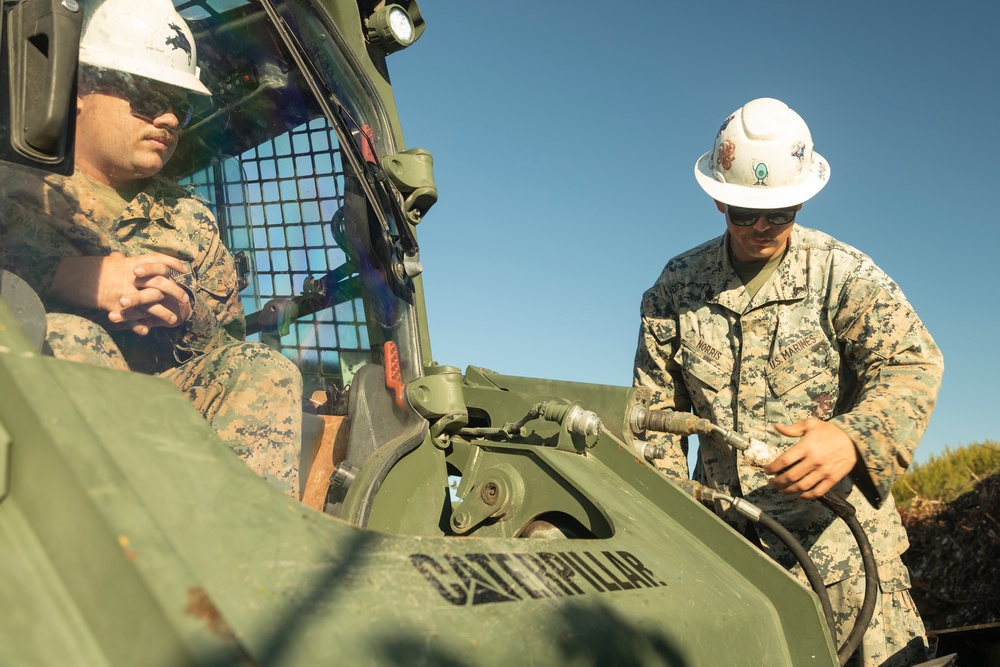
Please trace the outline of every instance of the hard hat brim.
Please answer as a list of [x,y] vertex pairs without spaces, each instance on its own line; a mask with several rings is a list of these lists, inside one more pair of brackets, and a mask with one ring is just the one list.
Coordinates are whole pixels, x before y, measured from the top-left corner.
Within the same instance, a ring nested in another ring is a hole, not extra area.
[[212,96],[211,92],[200,80],[197,76],[167,68],[150,68],[148,64],[144,67],[135,67],[128,63],[119,62],[113,59],[106,59],[96,58],[87,53],[81,52],[80,61],[93,67],[120,71],[150,79],[187,90],[193,93],[206,96]]
[[697,182],[704,191],[715,200],[734,206],[757,209],[772,209],[783,208],[803,203],[818,193],[828,183],[830,176],[829,163],[819,154],[813,151],[813,166],[806,179],[801,183],[793,185],[777,187],[755,187],[726,183],[716,179],[710,167],[712,151],[708,151],[697,160],[694,171]]

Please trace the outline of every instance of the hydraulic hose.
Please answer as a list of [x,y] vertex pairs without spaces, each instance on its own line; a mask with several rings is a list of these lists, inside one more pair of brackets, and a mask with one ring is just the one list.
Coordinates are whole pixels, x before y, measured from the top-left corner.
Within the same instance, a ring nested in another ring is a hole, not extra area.
[[[720,501],[728,504],[749,520],[766,528],[780,540],[792,553],[801,567],[811,587],[819,599],[835,647],[837,643],[837,632],[831,602],[824,582],[814,562],[805,549],[792,533],[770,516],[748,501],[721,493],[701,484],[688,482],[683,488],[697,499],[705,501]],[[840,665],[844,664],[845,660],[840,660]],[[840,651],[838,651],[838,661],[840,658]]]
[[[817,499],[846,523],[856,542],[862,558],[865,580],[865,590],[862,606],[847,638],[838,650],[838,661],[842,667],[858,648],[873,616],[879,588],[878,572],[872,547],[856,515],[856,510],[839,492],[831,491]],[[762,468],[779,453],[774,448],[744,437],[733,431],[727,431],[693,414],[640,409],[633,414],[632,426],[637,431],[646,429],[683,435],[711,433],[744,454],[745,463]],[[755,522],[765,526],[788,547],[802,567],[811,586],[820,598],[835,645],[837,640],[829,599],[826,588],[807,553],[790,532],[756,507],[759,519],[747,514],[738,506],[742,503],[754,507],[742,499],[733,499],[726,496],[718,498],[730,502],[734,508]],[[720,494],[698,484],[699,489],[684,488],[697,498]]]
[[847,639],[838,651],[838,660],[842,667],[858,648],[874,613],[879,587],[878,573],[874,555],[870,542],[856,516],[856,510],[839,492],[830,491],[818,500],[845,521],[856,541],[862,557],[865,579],[865,591],[862,606]]
[[[793,554],[801,566],[810,586],[820,599],[821,605],[834,645],[837,645],[837,632],[831,602],[823,579],[814,563],[803,546],[791,533],[769,515],[762,512],[757,523],[765,527],[781,541]],[[845,661],[841,660],[839,664],[843,665]],[[841,654],[838,649],[838,660]]]

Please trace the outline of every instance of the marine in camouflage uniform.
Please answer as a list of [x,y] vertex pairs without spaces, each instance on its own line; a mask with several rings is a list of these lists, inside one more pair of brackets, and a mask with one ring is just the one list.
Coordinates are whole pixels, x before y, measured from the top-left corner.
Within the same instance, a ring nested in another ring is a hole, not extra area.
[[192,96],[211,97],[211,91],[201,82],[194,34],[170,2],[110,1],[88,5],[80,42],[75,145],[75,173],[70,177],[37,175],[21,169],[4,168],[0,180],[5,202],[0,212],[0,267],[19,275],[37,291],[49,313],[47,345],[57,357],[159,375],[173,382],[255,472],[289,495],[298,497],[302,378],[294,365],[269,347],[244,341],[246,328],[233,258],[221,241],[216,222],[202,201],[159,175],[177,149],[181,128],[192,118]]
[[[863,253],[819,231],[793,225],[785,249],[772,259],[773,272],[749,292],[734,265],[730,232],[670,260],[653,286],[642,296],[640,332],[634,367],[634,385],[650,389],[652,409],[686,411],[786,452],[800,440],[774,428],[815,419],[838,426],[853,441],[859,459],[855,468],[834,486],[854,507],[875,552],[882,595],[862,644],[849,665],[908,665],[928,659],[924,628],[910,596],[909,575],[899,556],[909,545],[890,491],[893,481],[908,467],[934,407],[943,369],[941,353],[897,285]],[[840,643],[847,637],[861,605],[865,585],[860,554],[846,524],[820,503],[782,494],[769,486],[771,475],[744,462],[742,455],[713,435],[700,436],[698,473],[708,485],[734,497],[744,497],[789,529],[808,551],[829,590]],[[688,479],[687,441],[679,436],[649,433],[650,440],[665,447],[667,455],[659,462],[665,474],[680,480]],[[767,531],[758,531],[763,550],[806,581],[790,551]],[[738,531],[745,532],[744,520],[732,511],[718,511]]]
[[[289,495],[298,496],[302,378],[294,364],[267,346],[244,341],[245,323],[233,258],[222,243],[214,218],[203,204],[184,189],[156,176],[127,202],[117,192],[77,171],[71,178],[51,175],[42,177],[21,169],[5,168],[0,172],[5,202],[0,218],[0,266],[24,278],[38,293],[49,314],[47,344],[57,357],[159,375],[175,383],[214,427],[222,439],[243,458],[252,469]],[[128,256],[157,251],[186,261],[191,272],[173,277],[191,297],[192,315],[181,327],[152,327],[147,336],[112,328],[104,311],[79,309],[60,302],[49,292],[56,266],[64,257],[108,255],[116,251]]]

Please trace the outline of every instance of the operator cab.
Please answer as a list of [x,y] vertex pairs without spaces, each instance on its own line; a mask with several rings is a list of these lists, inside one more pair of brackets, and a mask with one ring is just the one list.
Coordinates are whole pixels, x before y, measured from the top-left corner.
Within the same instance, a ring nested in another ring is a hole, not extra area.
[[[400,385],[421,375],[423,353],[417,327],[417,293],[413,280],[420,273],[419,252],[409,223],[417,222],[436,199],[429,154],[419,150],[400,154],[375,84],[350,59],[345,40],[361,40],[366,16],[356,17],[357,34],[345,35],[330,17],[318,17],[315,4],[301,0],[266,2],[244,0],[175,0],[173,4],[194,32],[202,80],[213,96],[193,99],[194,113],[162,175],[192,190],[214,213],[223,241],[237,260],[241,295],[247,319],[247,338],[271,345],[299,367],[304,383],[303,455],[300,472],[304,494],[310,468],[323,441],[331,447],[348,408],[348,396],[359,370],[371,364],[372,386],[384,393],[384,367],[390,367]],[[66,174],[72,172],[72,117],[63,119],[61,154],[48,160],[30,160],[21,155],[1,156],[27,171],[39,166]],[[312,490],[311,506],[323,510],[332,464],[314,478],[322,488]],[[384,54],[369,46],[370,55],[384,64]],[[39,324],[37,304],[31,304],[32,319]],[[15,294],[14,287],[6,288],[5,300]],[[402,412],[388,403],[384,410]],[[76,89],[64,83],[65,94]]]

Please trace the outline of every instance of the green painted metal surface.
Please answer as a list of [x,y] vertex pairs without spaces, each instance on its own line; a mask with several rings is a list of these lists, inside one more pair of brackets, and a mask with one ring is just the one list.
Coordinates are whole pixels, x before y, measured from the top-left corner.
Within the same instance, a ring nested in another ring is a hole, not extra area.
[[[55,361],[18,346],[16,326],[0,308],[0,369],[4,390],[0,421],[11,437],[11,494],[0,504],[0,598],[0,644],[11,664],[331,664],[412,664],[418,658],[432,664],[490,665],[532,658],[542,664],[605,664],[609,658],[646,664],[832,664],[832,652],[813,596],[704,510],[618,448],[588,456],[555,450],[527,458],[598,507],[615,532],[613,538],[578,540],[405,536],[360,529],[290,501],[258,479],[214,437],[209,427],[172,386],[158,379]],[[644,473],[629,481],[617,468]],[[418,483],[398,480],[395,490]],[[433,517],[439,507],[422,508]]]

